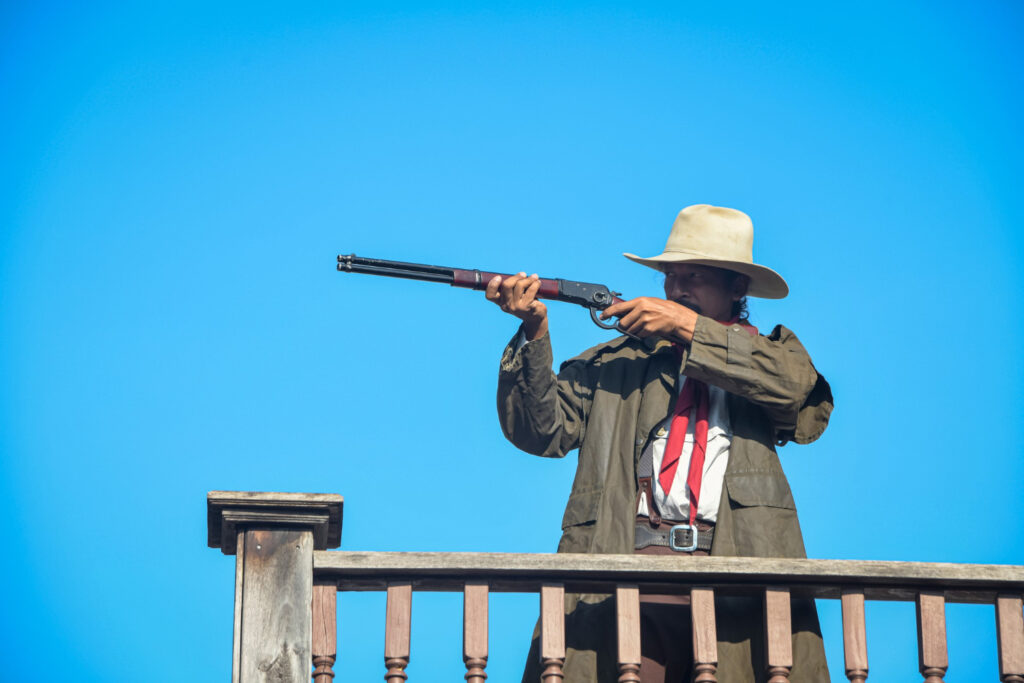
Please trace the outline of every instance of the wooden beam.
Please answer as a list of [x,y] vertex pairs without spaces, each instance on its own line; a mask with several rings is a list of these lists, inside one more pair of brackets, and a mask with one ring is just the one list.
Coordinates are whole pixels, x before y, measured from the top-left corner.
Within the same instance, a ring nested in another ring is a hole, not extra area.
[[232,675],[232,683],[240,683],[241,663],[242,608],[243,602],[244,568],[244,542],[245,534],[243,530],[236,531],[237,536],[235,544],[236,550],[235,586],[234,606]]
[[242,601],[240,614],[239,683],[262,683],[268,680],[308,680],[310,673],[311,651],[311,624],[313,535],[311,531],[298,529],[247,529],[244,533],[244,550],[242,576]]
[[233,683],[260,683],[269,678],[284,680],[308,680],[312,655],[313,549],[336,545],[340,538],[342,498],[338,495],[322,494],[213,491],[207,495],[207,538],[209,546],[220,548],[225,554],[237,554],[232,679]]
[[314,567],[318,576],[338,578],[342,590],[381,590],[391,578],[414,576],[417,590],[440,590],[459,591],[467,580],[488,580],[491,592],[537,592],[543,583],[561,583],[572,592],[613,592],[618,584],[637,584],[641,593],[684,593],[694,584],[736,593],[750,592],[769,584],[787,585],[794,597],[841,598],[842,587],[864,589],[866,599],[914,601],[921,590],[944,590],[947,601],[994,604],[998,593],[1024,593],[1024,566],[766,558],[617,555],[468,553],[370,552],[335,551],[314,553]]

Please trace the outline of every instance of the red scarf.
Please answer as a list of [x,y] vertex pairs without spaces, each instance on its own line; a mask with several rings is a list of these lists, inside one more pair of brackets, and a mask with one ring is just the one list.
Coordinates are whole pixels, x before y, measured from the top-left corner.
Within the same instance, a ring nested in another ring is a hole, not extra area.
[[[689,522],[692,526],[696,519],[706,453],[708,432],[709,390],[707,383],[687,377],[678,396],[671,421],[669,433],[658,478],[664,495],[668,497],[677,470],[689,423],[691,411],[695,411],[694,441],[687,477],[687,484],[689,491]],[[758,334],[757,328],[743,323],[742,327],[754,337]],[[738,323],[738,317],[726,322],[718,321],[725,325],[733,325]],[[681,346],[674,345],[677,353],[681,355]]]

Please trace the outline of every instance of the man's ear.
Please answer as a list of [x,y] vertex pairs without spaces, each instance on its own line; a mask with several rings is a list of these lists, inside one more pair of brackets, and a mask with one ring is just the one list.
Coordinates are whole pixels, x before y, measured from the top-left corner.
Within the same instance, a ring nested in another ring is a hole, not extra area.
[[734,279],[733,278],[731,296],[733,301],[738,301],[747,295],[750,282],[749,276],[742,274],[738,274]]

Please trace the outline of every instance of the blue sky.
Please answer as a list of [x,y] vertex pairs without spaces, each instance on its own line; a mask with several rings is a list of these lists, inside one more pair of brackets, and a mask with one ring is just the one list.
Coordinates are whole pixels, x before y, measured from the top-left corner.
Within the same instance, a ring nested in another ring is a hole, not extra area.
[[[1022,58],[1022,10],[1014,3],[714,4],[449,4],[35,3],[0,7],[0,526],[10,549],[0,560],[8,588],[0,615],[11,681],[56,666],[79,681],[162,680],[225,680],[229,674],[233,560],[205,547],[205,492],[213,489],[330,491],[346,496],[343,549],[552,552],[575,463],[531,458],[503,441],[493,413],[498,356],[516,324],[474,293],[432,285],[337,274],[333,257],[342,253],[604,282],[630,296],[659,292],[658,277],[619,254],[659,252],[676,211],[693,202],[733,206],[754,217],[755,259],[783,273],[793,292],[785,301],[752,301],[752,321],[764,329],[780,321],[795,330],[834,389],[837,409],[821,441],[782,450],[811,557],[1024,564],[1018,341],[1015,298],[1021,290]],[[411,675],[427,681],[461,676],[459,600],[452,596],[416,596]],[[355,681],[382,676],[383,600],[379,595],[341,595],[340,663]],[[917,675],[913,607],[871,603],[867,623],[872,675],[884,680]],[[950,606],[950,682],[995,678],[994,616],[990,607]],[[494,596],[491,678],[517,677],[536,610],[533,597]],[[608,337],[579,310],[555,304],[550,307],[556,358],[565,358]],[[834,680],[842,680],[838,608],[820,604]]]

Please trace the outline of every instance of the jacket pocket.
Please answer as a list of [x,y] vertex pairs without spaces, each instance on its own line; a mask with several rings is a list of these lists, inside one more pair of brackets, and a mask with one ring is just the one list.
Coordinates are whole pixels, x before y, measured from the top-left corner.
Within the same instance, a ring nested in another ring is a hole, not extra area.
[[763,506],[794,510],[796,507],[789,484],[784,475],[768,472],[742,473],[726,475],[725,480],[727,494],[734,507],[746,507]]
[[561,526],[563,530],[573,526],[595,522],[603,490],[591,490],[593,491],[576,492],[572,493],[567,503]]

